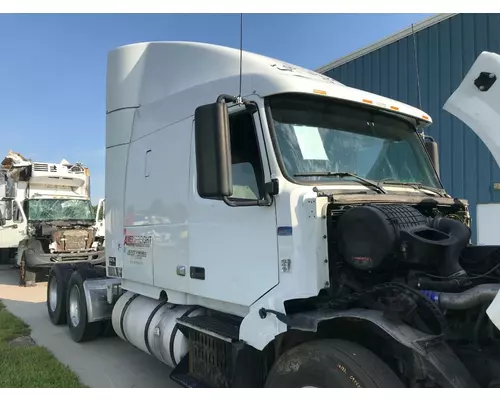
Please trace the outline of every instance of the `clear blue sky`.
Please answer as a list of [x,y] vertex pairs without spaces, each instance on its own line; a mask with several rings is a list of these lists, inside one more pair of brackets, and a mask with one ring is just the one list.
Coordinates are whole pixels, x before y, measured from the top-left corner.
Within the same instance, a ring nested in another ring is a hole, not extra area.
[[[30,15],[0,14],[0,158],[10,149],[38,161],[57,162],[64,158],[72,162],[81,161],[88,165],[91,171],[92,197],[94,202],[104,194],[105,78],[107,52],[118,46],[135,42],[162,40],[177,40],[200,41],[235,47],[239,47],[239,14],[152,14],[122,15],[104,14]],[[244,16],[244,49],[314,69],[393,33],[425,18],[432,14],[250,14]]]

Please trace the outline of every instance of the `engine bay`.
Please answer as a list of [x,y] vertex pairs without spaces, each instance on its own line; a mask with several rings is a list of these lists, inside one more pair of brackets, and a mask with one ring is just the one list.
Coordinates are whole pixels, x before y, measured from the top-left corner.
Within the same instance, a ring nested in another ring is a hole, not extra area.
[[65,253],[83,251],[88,251],[92,246],[94,239],[94,228],[85,224],[77,225],[66,223],[51,223],[45,222],[43,223],[36,223],[31,225],[29,231],[32,238],[41,242],[45,253]]
[[386,317],[400,321],[419,331],[443,338],[471,371],[482,370],[475,377],[483,386],[496,386],[500,375],[500,332],[488,317],[486,311],[500,289],[500,246],[478,246],[470,243],[471,234],[467,206],[459,201],[447,201],[440,204],[439,200],[415,202],[358,202],[354,204],[329,203],[327,209],[328,258],[330,285],[315,298],[288,301],[285,305],[288,315],[299,312],[326,309],[341,310],[359,308],[382,311]]

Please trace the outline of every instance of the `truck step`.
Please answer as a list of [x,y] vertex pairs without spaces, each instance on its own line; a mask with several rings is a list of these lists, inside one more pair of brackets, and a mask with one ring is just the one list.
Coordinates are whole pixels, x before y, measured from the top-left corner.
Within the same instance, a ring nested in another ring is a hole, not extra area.
[[209,387],[188,374],[171,374],[170,378],[175,382],[180,385],[186,388],[209,388]]
[[195,377],[189,373],[189,356],[185,356],[181,361],[170,374],[170,379],[182,386],[188,388],[208,388],[209,386],[205,384],[200,380]]
[[177,319],[178,324],[213,337],[215,337],[226,342],[232,343],[239,340],[239,330],[242,320],[239,318],[222,314],[217,314],[215,315],[202,315],[189,317],[188,316]]

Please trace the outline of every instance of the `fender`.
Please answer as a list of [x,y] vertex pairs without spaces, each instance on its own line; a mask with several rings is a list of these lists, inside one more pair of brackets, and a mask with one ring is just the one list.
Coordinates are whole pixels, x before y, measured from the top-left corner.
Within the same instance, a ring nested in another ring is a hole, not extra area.
[[463,388],[470,387],[477,388],[479,387],[459,358],[444,341],[442,335],[432,335],[417,330],[402,322],[386,318],[381,311],[365,309],[354,309],[338,311],[334,310],[319,310],[294,314],[289,316],[272,310],[260,309],[258,314],[264,319],[270,314],[275,314],[276,318],[287,325],[289,329],[294,329],[309,332],[317,332],[319,323],[338,319],[364,321],[375,327],[376,331],[385,333],[391,340],[398,343],[414,353],[424,364],[424,369],[437,383],[443,387]]

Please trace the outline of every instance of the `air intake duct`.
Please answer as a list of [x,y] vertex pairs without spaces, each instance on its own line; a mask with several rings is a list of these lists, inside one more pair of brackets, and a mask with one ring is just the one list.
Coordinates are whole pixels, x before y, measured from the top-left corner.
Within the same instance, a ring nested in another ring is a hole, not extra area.
[[365,271],[372,271],[382,268],[395,268],[401,262],[417,265],[437,270],[442,277],[454,277],[466,274],[458,263],[458,257],[467,244],[470,237],[470,229],[458,221],[442,218],[430,220],[413,207],[405,205],[367,205],[352,208],[344,213],[338,223],[338,235],[339,251],[346,263],[357,269]]

